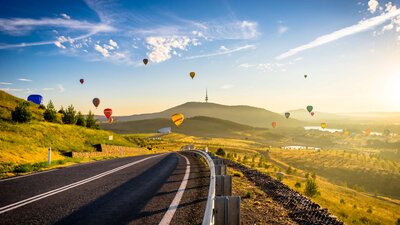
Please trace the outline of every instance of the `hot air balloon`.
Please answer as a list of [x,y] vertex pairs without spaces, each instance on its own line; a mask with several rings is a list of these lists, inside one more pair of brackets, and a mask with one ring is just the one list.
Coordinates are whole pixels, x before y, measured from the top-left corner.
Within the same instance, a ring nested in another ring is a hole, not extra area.
[[325,129],[327,126],[327,124],[325,123],[321,123],[321,128]]
[[84,79],[81,79],[79,80],[82,85],[84,83]]
[[274,129],[277,125],[277,122],[273,121],[275,122],[272,122],[272,126]]
[[290,114],[289,112],[286,112],[285,115],[286,118],[289,118]]
[[192,79],[195,77],[195,72],[190,72],[190,74],[189,74]]
[[110,125],[113,121],[113,117],[110,117],[109,120]]
[[313,108],[314,107],[310,105],[306,107],[308,112],[312,112]]
[[367,136],[369,136],[371,134],[371,130],[368,128],[366,128],[365,131],[364,131]]
[[43,97],[40,95],[36,95],[37,94],[33,95],[29,95],[27,99],[27,101],[29,101],[39,105],[42,103]]
[[108,118],[106,119],[110,119],[112,114],[112,109],[108,108],[107,108],[105,109],[104,110],[104,115]]
[[308,75],[304,75],[304,78],[307,78]]
[[143,62],[146,66],[148,62],[148,60],[149,59],[145,58],[144,57]]
[[179,113],[172,115],[171,118],[174,124],[178,127],[181,125],[184,119],[184,115]]
[[97,108],[98,107],[100,103],[100,99],[98,98],[94,98],[92,101],[94,106]]
[[313,112],[309,113],[313,116],[315,115],[315,112]]

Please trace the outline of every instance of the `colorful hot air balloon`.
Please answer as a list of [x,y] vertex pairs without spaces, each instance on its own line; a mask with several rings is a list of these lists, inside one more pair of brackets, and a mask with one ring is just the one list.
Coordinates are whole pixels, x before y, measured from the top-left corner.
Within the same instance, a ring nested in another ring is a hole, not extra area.
[[92,101],[94,106],[97,108],[98,107],[100,103],[100,99],[98,98],[94,98]]
[[272,122],[272,126],[274,129],[277,125],[277,122],[273,121],[275,122]]
[[327,124],[325,123],[321,123],[321,128],[325,129],[327,126]]
[[27,99],[27,101],[29,101],[39,105],[42,103],[43,97],[41,95],[37,95],[36,94],[32,95],[29,95]]
[[369,136],[371,133],[371,129],[367,128],[366,127],[365,131],[364,131],[367,136]]
[[308,75],[304,75],[304,78],[307,78]]
[[149,59],[145,58],[144,57],[143,62],[146,66],[148,62],[148,60]]
[[315,115],[315,112],[313,112],[309,113],[313,116]]
[[113,123],[113,117],[111,117],[110,116],[109,121],[110,124]]
[[306,107],[308,112],[312,112],[313,108],[314,107],[310,105]]
[[174,124],[178,127],[181,125],[184,119],[184,115],[179,113],[172,115],[171,118]]
[[79,80],[82,85],[84,83],[84,79],[81,79]]
[[195,77],[195,72],[190,72],[190,74],[189,74],[192,79]]
[[290,113],[288,112],[286,112],[285,115],[286,118],[289,118],[290,117]]
[[104,110],[104,114],[107,118],[107,119],[111,118],[112,113],[112,109],[108,108],[107,108],[105,109]]

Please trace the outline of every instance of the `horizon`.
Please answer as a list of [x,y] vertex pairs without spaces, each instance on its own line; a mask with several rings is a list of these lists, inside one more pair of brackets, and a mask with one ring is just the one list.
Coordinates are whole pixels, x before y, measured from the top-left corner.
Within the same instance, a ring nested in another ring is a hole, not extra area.
[[[239,1],[222,1],[196,2],[176,1],[174,5],[163,2],[79,1],[72,5],[65,0],[55,2],[47,0],[37,2],[33,5],[21,0],[5,3],[1,9],[0,26],[0,89],[25,100],[29,94],[42,94],[45,106],[51,99],[56,107],[72,105],[78,110],[85,114],[90,110],[100,116],[104,108],[112,108],[114,116],[124,116],[162,111],[186,102],[203,101],[207,88],[210,101],[218,104],[251,106],[279,113],[303,108],[313,104],[315,112],[349,113],[400,112],[400,36],[400,0],[392,1],[379,0],[322,2],[317,0],[290,2],[275,1],[246,3]],[[98,110],[91,104],[94,97],[100,98],[101,102]],[[191,71],[197,72],[193,80],[188,76]],[[143,57],[150,61],[145,67],[142,62]],[[86,79],[83,84],[78,83],[81,78]]]

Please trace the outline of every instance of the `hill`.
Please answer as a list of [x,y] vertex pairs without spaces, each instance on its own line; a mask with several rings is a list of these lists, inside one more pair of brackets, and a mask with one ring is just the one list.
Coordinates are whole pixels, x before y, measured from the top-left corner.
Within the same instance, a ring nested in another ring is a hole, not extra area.
[[[213,103],[189,102],[157,113],[141,114],[128,116],[114,117],[115,120],[122,121],[131,121],[146,120],[160,118],[165,118],[169,119],[174,113],[182,113],[187,118],[201,116],[210,117],[229,121],[254,127],[259,127],[270,128],[273,121],[277,121],[278,126],[287,127],[294,127],[303,126],[304,122],[299,121],[295,119],[286,119],[283,115],[269,111],[265,109],[248,106],[230,106]],[[99,117],[104,120],[104,116]]]
[[[11,112],[20,102],[24,102],[25,100],[16,97],[5,92],[0,90],[0,120],[9,121],[11,121]],[[33,103],[30,103],[29,108],[29,109],[32,113],[32,116],[34,120],[43,121],[43,114],[44,110],[39,108],[39,106]]]
[[281,139],[280,135],[271,133],[267,128],[257,128],[250,126],[239,124],[231,121],[208,117],[200,116],[190,118],[187,118],[181,126],[177,127],[173,124],[171,120],[166,118],[149,119],[145,120],[121,122],[117,122],[110,124],[105,123],[101,124],[102,129],[110,130],[120,134],[143,133],[154,133],[159,129],[165,127],[171,127],[172,131],[188,135],[207,137],[225,137],[243,139],[251,139],[255,140],[256,136],[267,136],[271,138]]

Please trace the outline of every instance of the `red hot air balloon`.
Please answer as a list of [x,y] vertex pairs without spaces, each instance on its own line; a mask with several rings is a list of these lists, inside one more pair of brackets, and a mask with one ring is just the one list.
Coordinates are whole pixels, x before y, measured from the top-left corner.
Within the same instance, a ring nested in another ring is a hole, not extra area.
[[83,84],[84,83],[84,79],[80,79],[80,83]]
[[313,112],[309,113],[313,116],[316,114]]
[[108,108],[107,108],[105,109],[104,110],[104,114],[107,118],[108,119],[111,117],[112,113],[112,109]]
[[273,121],[275,122],[272,122],[272,126],[274,129],[277,125],[277,122]]

